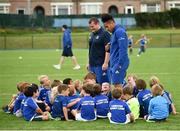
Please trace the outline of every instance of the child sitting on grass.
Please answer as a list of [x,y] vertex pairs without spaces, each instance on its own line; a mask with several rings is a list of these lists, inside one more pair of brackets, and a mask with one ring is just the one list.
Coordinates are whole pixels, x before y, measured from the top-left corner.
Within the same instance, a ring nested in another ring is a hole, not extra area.
[[68,118],[68,114],[67,103],[68,105],[67,97],[69,93],[69,89],[68,85],[64,84],[60,84],[58,87],[58,93],[59,93],[55,99],[55,100],[52,106],[52,110],[51,114],[53,118],[55,118],[68,121],[69,120]]
[[23,117],[26,119],[24,120],[31,121],[35,121],[48,120],[49,118],[49,112],[43,112],[39,107],[36,102],[36,100],[39,95],[38,86],[34,84],[33,84],[28,87],[27,88],[25,91],[25,93],[24,93],[27,98],[25,101],[23,109]]
[[164,89],[163,85],[159,83],[161,82],[160,81],[158,77],[154,76],[153,75],[150,79],[149,83],[150,87],[151,87],[156,84],[159,84],[161,86],[162,90],[163,90],[161,95],[168,101],[169,105],[169,115],[171,113],[175,115],[177,114],[175,106],[173,102],[172,101],[172,97],[170,93],[165,90]]
[[134,116],[134,118],[135,120],[139,118],[139,116],[140,106],[137,98],[133,96],[133,87],[131,85],[127,84],[123,89],[123,98],[126,102],[128,105],[131,111]]
[[108,116],[110,123],[115,124],[126,124],[130,122],[134,122],[134,117],[132,113],[131,112],[131,111],[128,106],[125,102],[121,100],[122,94],[122,89],[118,88],[116,88],[112,91],[112,95],[114,99],[111,101],[109,105],[110,111],[108,114]]
[[145,119],[148,121],[154,121],[154,122],[158,121],[162,121],[166,120],[166,119],[169,115],[169,106],[167,101],[162,95],[161,97],[162,92],[162,88],[157,84],[153,86],[151,90],[152,90],[153,98],[150,100],[148,112],[149,115],[144,117],[146,118]]
[[151,91],[147,89],[146,88],[146,82],[144,80],[140,79],[139,78],[136,82],[136,84],[138,91],[137,97],[140,105],[140,116],[138,117],[144,118],[145,115],[149,115],[148,114],[149,101],[150,101],[152,97]]
[[95,102],[92,96],[91,95],[91,94],[93,90],[93,84],[86,84],[84,85],[83,85],[82,89],[82,93],[84,97],[82,98],[81,99],[79,103],[79,105],[77,109],[78,110],[72,110],[72,114],[74,115],[76,120],[79,121],[92,121],[96,120],[95,109]]
[[93,88],[94,88],[94,92],[95,96],[94,98],[96,107],[96,114],[98,118],[107,118],[107,114],[109,110],[109,104],[108,97],[102,94],[101,93],[101,85],[97,84],[95,84]]

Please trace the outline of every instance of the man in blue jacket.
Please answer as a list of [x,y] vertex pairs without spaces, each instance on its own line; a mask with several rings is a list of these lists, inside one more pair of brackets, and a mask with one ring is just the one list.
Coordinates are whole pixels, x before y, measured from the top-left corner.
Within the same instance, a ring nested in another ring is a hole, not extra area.
[[105,27],[108,31],[112,33],[110,45],[110,66],[111,74],[112,84],[114,84],[115,88],[118,87],[122,87],[123,81],[126,75],[126,70],[127,70],[129,65],[128,50],[128,38],[125,29],[119,25],[115,23],[115,22],[112,16],[108,14],[103,14],[101,18],[102,22],[103,22]]
[[61,69],[62,64],[63,64],[65,56],[66,57],[71,57],[72,59],[73,65],[74,63],[74,68],[72,69],[76,70],[80,69],[80,67],[75,56],[73,55],[72,50],[72,44],[71,33],[70,29],[67,28],[67,25],[63,25],[62,27],[63,35],[63,51],[62,55],[60,59],[60,61],[58,65],[54,65],[53,64],[54,68],[59,69]]

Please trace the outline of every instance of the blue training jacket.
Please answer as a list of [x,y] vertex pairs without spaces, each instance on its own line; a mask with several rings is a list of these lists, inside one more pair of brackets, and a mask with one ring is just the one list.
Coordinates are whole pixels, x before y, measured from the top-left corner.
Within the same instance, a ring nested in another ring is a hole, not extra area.
[[124,65],[124,63],[129,64],[128,51],[128,39],[125,29],[121,26],[117,24],[114,29],[112,33],[110,49],[110,65],[112,69],[117,69],[119,65],[120,66],[123,67],[123,66],[127,66],[128,65]]
[[71,33],[71,30],[70,29],[66,29],[63,34],[63,48],[68,48],[72,47]]

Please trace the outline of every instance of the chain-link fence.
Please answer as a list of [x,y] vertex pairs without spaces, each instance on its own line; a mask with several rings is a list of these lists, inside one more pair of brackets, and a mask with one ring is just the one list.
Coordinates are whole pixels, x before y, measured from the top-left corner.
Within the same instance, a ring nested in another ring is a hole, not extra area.
[[[3,35],[5,36],[0,36],[0,49],[58,49],[62,47],[61,37],[63,36],[59,35],[27,35],[23,36],[13,35]],[[178,34],[146,34],[147,36],[150,40],[147,46],[150,47],[180,47],[180,33]],[[84,49],[88,48],[88,42],[89,36],[87,33],[85,34],[82,33],[80,34],[77,33],[72,35],[73,47],[73,48],[77,48]],[[140,38],[140,34],[132,34],[134,39],[134,43]],[[134,47],[138,47],[140,45],[138,44],[136,45],[134,45]]]

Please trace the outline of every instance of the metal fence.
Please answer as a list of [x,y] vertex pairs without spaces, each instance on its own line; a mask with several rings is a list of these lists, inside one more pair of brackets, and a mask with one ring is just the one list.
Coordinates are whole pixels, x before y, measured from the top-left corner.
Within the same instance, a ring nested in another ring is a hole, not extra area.
[[[69,15],[51,16],[44,16],[34,17],[30,15],[25,15],[7,14],[0,14],[0,27],[3,28],[10,27],[32,28],[36,27],[49,28],[55,28],[60,27],[65,24],[66,24],[70,27],[88,27],[88,22],[91,17],[96,17],[99,19],[100,19],[100,15]],[[120,15],[114,16],[116,22],[127,28],[135,27],[136,25],[135,16],[133,15],[122,15],[118,14]]]
[[[24,35],[26,36],[20,35],[22,36],[14,35],[3,35],[5,36],[0,36],[0,48],[1,50],[8,49],[58,49],[62,47],[61,38],[63,36],[59,35]],[[148,38],[152,38],[151,39],[147,46],[150,47],[180,47],[180,33],[178,34],[146,34]],[[87,34],[81,33],[83,34],[75,34],[75,32],[72,36],[73,46],[73,48],[77,48],[84,49],[88,48],[88,43],[89,35]],[[132,34],[134,39],[134,42],[138,39],[140,38],[140,34]],[[134,47],[138,47],[140,45],[136,44],[138,45],[134,45]]]

